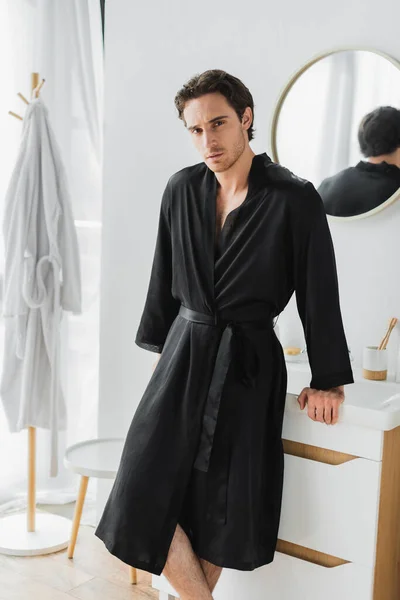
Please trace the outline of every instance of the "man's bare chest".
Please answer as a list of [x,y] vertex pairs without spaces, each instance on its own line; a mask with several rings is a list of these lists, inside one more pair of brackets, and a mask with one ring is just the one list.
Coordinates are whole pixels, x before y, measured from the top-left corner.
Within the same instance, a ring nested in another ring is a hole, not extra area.
[[238,194],[233,197],[227,198],[218,193],[216,200],[216,218],[215,222],[216,226],[216,236],[218,236],[222,229],[229,214],[233,212],[237,208],[240,206],[246,197],[247,193],[247,189],[246,189],[239,194]]

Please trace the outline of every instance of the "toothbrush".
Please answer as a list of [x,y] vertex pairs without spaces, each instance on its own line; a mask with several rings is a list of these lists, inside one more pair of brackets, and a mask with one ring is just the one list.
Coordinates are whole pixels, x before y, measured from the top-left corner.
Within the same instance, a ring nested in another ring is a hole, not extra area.
[[397,318],[393,317],[390,321],[388,329],[385,335],[382,339],[378,348],[378,350],[382,350],[386,349],[387,343],[388,343],[391,332],[396,324],[398,320]]

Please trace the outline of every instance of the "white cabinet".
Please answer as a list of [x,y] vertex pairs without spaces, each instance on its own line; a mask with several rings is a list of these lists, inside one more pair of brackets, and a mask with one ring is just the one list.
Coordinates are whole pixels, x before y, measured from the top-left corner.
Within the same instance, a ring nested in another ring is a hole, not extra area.
[[[323,567],[276,551],[273,563],[260,568],[255,578],[256,571],[249,573],[244,577],[242,573],[238,574],[231,572],[222,579],[222,574],[214,593],[215,600],[251,600],[345,600],[366,599],[371,597],[373,581],[373,569],[349,563],[335,567]],[[246,588],[251,591],[248,596],[243,593]]]
[[278,538],[353,562],[370,567],[374,566],[378,515],[380,478],[380,467],[381,463],[361,458],[357,458],[338,465],[332,465],[285,454],[284,484],[280,525]]
[[[214,600],[343,600],[367,599],[371,597],[373,581],[373,569],[352,564],[351,563],[332,568],[316,565],[306,561],[276,552],[273,563],[262,567],[251,572],[242,572],[230,570],[224,570],[214,592]],[[175,600],[175,592],[163,576],[153,576],[152,586],[163,591],[165,595],[160,596],[160,600]]]
[[[392,382],[366,382],[354,368],[355,384],[345,387],[346,401],[341,407],[339,424],[331,426],[312,421],[305,412],[299,409],[296,393],[308,385],[310,373],[300,367],[287,365],[289,378],[283,432],[285,451],[284,483],[278,545],[273,562],[250,572],[224,569],[214,592],[214,600],[400,600],[400,385]],[[160,590],[162,600],[178,596],[165,578],[153,575],[153,587]]]

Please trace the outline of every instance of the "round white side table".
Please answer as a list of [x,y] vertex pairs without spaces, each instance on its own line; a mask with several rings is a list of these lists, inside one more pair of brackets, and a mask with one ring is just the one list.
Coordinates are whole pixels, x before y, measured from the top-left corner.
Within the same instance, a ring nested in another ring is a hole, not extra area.
[[[81,476],[79,491],[76,503],[72,526],[71,536],[68,548],[68,558],[72,559],[76,543],[85,498],[90,477],[110,479],[114,479],[118,469],[124,443],[124,439],[118,438],[101,438],[83,441],[68,447],[65,452],[64,459],[64,463],[65,467]],[[130,582],[134,585],[137,581],[137,573],[135,567],[129,566]]]

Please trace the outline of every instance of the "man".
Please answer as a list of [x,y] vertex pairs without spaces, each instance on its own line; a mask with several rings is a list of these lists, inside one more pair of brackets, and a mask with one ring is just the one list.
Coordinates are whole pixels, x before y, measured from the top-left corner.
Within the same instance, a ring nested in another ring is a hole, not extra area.
[[131,565],[157,574],[164,573],[183,600],[209,600],[223,566],[248,571],[273,561],[279,524],[283,478],[283,450],[281,437],[287,378],[284,354],[273,328],[274,318],[284,309],[294,290],[305,333],[313,380],[299,395],[299,402],[313,420],[334,425],[344,396],[343,386],[353,380],[340,309],[334,252],[322,200],[312,185],[271,160],[265,153],[255,155],[249,145],[253,135],[253,98],[241,81],[221,70],[212,70],[195,76],[178,92],[174,103],[203,161],[179,171],[169,179],[162,198],[156,245],[146,302],[135,340],[139,346],[161,354],[130,426],[113,488],[96,532],[112,553]]
[[390,106],[380,106],[363,117],[358,132],[358,140],[361,152],[367,160],[361,160],[354,166],[349,167],[323,180],[318,189],[324,203],[326,212],[331,215],[346,217],[363,214],[376,208],[386,201],[400,189],[400,110]]

